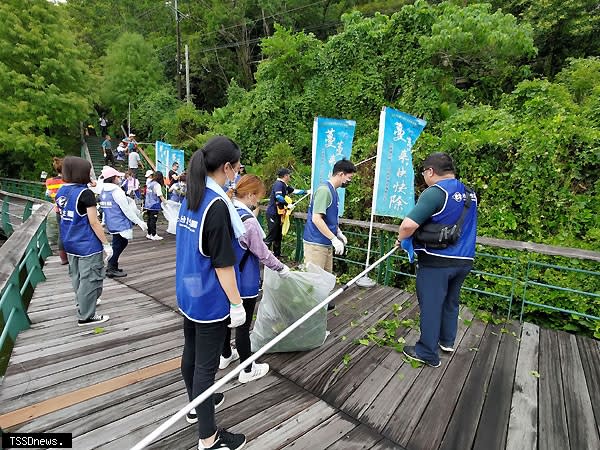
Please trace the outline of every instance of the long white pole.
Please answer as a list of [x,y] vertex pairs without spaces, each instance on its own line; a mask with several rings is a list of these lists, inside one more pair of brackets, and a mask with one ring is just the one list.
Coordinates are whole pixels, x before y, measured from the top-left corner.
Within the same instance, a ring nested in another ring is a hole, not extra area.
[[189,48],[187,44],[185,44],[185,52],[186,74],[186,99],[188,104],[191,104],[190,80],[189,73]]
[[[374,184],[373,191],[371,212],[369,230],[367,253],[365,267],[367,267],[369,263],[372,239],[372,234],[374,218],[374,212],[376,206],[379,176],[378,165],[376,164],[375,172],[374,177]],[[378,137],[377,151],[376,156],[378,156],[382,153],[382,149],[384,133],[384,126],[386,110],[385,107],[383,107],[380,114],[380,125]]]
[[131,450],[141,450],[146,447],[164,432],[187,414],[191,410],[206,400],[214,393],[239,374],[245,368],[251,364],[303,323],[309,318],[327,305],[332,300],[351,286],[370,271],[393,254],[399,248],[395,246],[385,255],[380,258],[351,280],[335,291],[295,322],[237,367],[222,378],[212,386],[182,408],[170,418],[134,446]]

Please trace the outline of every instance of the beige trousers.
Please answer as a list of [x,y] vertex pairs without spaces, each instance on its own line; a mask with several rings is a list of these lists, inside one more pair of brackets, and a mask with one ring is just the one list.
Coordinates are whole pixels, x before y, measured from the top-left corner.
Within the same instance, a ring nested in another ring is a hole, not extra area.
[[304,263],[306,264],[310,262],[322,268],[331,274],[333,271],[333,247],[307,243],[308,242],[303,242],[304,256]]

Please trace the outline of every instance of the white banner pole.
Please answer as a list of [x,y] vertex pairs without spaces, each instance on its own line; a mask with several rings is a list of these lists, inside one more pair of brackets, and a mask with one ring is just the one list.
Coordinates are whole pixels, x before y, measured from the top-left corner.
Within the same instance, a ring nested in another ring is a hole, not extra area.
[[[383,107],[380,114],[380,123],[376,158],[376,163],[374,179],[374,184],[372,202],[370,219],[368,241],[367,252],[365,264],[365,267],[368,267],[370,259],[370,255],[372,240],[372,234],[377,198],[378,181],[379,177],[384,131],[386,108]],[[357,281],[357,285],[363,287],[372,287],[377,283],[366,275],[364,277]]]

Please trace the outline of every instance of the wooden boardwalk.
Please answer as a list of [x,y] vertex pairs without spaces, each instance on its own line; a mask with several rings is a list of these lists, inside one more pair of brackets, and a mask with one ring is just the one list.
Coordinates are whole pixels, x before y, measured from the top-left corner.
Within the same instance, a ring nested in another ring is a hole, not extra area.
[[[233,381],[225,387],[225,404],[218,409],[218,425],[247,434],[249,449],[531,449],[600,449],[600,342],[526,324],[522,327],[484,324],[463,308],[455,353],[443,356],[441,368],[412,368],[397,351],[354,343],[379,320],[392,316],[392,303],[403,305],[401,318],[416,318],[417,306],[413,294],[381,286],[367,290],[352,287],[337,302],[337,309],[329,315],[328,326],[331,332],[324,345],[310,352],[269,355],[265,360],[273,367],[269,375],[245,386]],[[183,343],[180,316],[175,310],[174,281],[175,266],[174,237],[166,235],[165,241],[146,241],[137,230],[135,239],[121,256],[121,265],[130,275],[118,281],[107,279],[99,311],[112,317],[98,329],[77,328],[70,283],[65,266],[59,266],[57,257],[50,257],[44,270],[48,280],[37,287],[29,312],[33,327],[18,336],[8,371],[0,388],[0,426],[4,431],[72,433],[74,449],[128,449],[188,402],[178,368]],[[181,420],[150,447],[156,449],[196,449],[196,428]],[[398,335],[411,344],[418,338],[418,330],[404,327]]]

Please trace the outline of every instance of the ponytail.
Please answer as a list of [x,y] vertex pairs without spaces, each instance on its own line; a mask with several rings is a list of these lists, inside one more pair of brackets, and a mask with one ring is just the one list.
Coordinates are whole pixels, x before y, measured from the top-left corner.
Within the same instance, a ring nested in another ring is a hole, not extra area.
[[186,199],[187,199],[188,210],[197,211],[203,198],[206,187],[206,179],[207,173],[204,155],[202,148],[193,154],[190,160],[189,167],[187,171],[188,175]]
[[228,162],[234,164],[241,160],[241,152],[237,144],[226,136],[217,136],[212,138],[206,143],[202,149],[196,151],[192,156],[187,173],[187,194],[186,194],[188,209],[192,211],[197,211],[204,196],[206,185],[206,177],[209,172],[213,172]]

